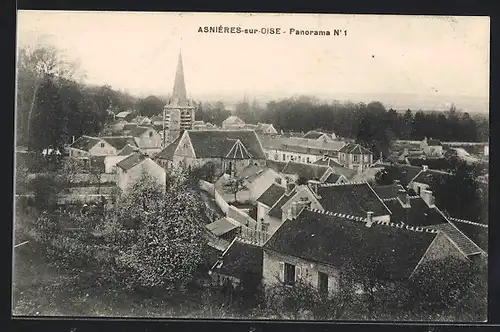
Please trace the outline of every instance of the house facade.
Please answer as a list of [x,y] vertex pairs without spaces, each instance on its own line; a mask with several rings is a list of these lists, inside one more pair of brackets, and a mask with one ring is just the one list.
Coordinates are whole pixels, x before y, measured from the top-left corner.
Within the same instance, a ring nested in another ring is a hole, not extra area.
[[427,139],[427,137],[422,141],[420,143],[420,149],[422,149],[427,156],[442,157],[443,155],[443,148],[442,144],[439,140],[433,139]]
[[339,290],[344,280],[343,273],[347,272],[344,267],[348,266],[363,273],[370,273],[371,269],[377,269],[377,276],[381,281],[392,282],[410,279],[421,264],[451,256],[460,256],[459,252],[449,239],[438,231],[412,228],[402,228],[372,221],[369,215],[365,218],[358,218],[347,216],[337,216],[308,209],[302,211],[297,217],[286,220],[263,247],[263,281],[265,286],[280,283],[292,285],[299,280],[305,281],[323,293],[333,293]]
[[166,183],[166,170],[148,157],[140,153],[135,153],[117,163],[117,185],[123,192],[127,192],[130,187],[142,174],[144,172],[156,179],[161,188],[165,191]]
[[254,131],[224,131],[220,130],[212,131],[201,131],[189,130],[184,132],[181,136],[156,155],[155,159],[165,167],[198,167],[210,162],[214,163],[218,170],[230,175],[236,175],[249,166],[255,164],[265,166],[265,155],[261,145]]
[[115,155],[128,144],[135,146],[137,146],[133,138],[129,136],[116,136],[94,137],[83,135],[68,147],[70,157],[81,159],[87,159],[93,157],[102,157]]
[[245,122],[238,117],[233,115],[232,115],[225,119],[222,123],[222,129],[225,130],[241,130],[245,128]]
[[130,134],[135,140],[138,147],[142,149],[157,149],[161,148],[162,142],[161,136],[159,134],[156,130],[150,127],[142,126],[137,126],[131,130]]
[[341,165],[347,168],[352,169],[359,173],[364,171],[370,167],[373,163],[373,156],[372,152],[358,144],[349,143],[343,147],[339,152],[339,156],[338,160]]
[[267,159],[285,162],[292,161],[302,163],[314,163],[318,160],[323,159],[326,155],[337,160],[339,151],[345,144],[345,143],[339,141],[323,142],[325,141],[298,137],[285,137],[277,135],[260,135],[259,138],[265,151]]
[[256,127],[255,130],[256,132],[264,134],[271,135],[278,134],[278,132],[273,125],[274,124],[262,123],[259,122]]

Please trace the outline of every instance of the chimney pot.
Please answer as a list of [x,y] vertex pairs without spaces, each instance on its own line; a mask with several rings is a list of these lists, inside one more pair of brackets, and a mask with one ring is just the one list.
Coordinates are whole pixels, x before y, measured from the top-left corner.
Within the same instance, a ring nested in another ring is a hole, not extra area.
[[371,226],[373,222],[373,213],[372,211],[368,211],[367,214],[367,220],[366,225],[367,227],[371,227]]
[[426,165],[422,165],[423,171],[427,171],[428,170],[428,166]]

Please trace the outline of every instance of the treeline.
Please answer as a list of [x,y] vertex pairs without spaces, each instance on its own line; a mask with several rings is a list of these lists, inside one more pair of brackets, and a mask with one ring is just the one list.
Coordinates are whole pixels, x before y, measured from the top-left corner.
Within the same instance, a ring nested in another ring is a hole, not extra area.
[[304,132],[316,129],[333,132],[343,137],[356,138],[361,130],[366,128],[365,122],[377,122],[377,131],[386,131],[391,138],[406,140],[421,140],[425,137],[430,137],[445,141],[487,141],[489,136],[489,126],[487,116],[478,116],[472,117],[466,112],[462,112],[453,105],[448,112],[427,112],[411,110],[401,113],[393,109],[387,110],[381,102],[361,103],[322,102],[314,98],[304,96],[296,98],[290,98],[269,102],[264,108],[255,101],[251,102],[243,101],[236,105],[236,114],[243,120],[248,123],[266,122],[273,123],[275,127],[285,131],[293,131]]

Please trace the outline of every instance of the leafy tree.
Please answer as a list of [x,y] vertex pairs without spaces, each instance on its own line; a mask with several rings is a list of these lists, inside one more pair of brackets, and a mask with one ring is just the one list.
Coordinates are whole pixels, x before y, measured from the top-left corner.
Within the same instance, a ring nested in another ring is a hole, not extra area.
[[136,109],[140,115],[145,116],[149,118],[156,115],[162,114],[164,106],[165,106],[166,102],[160,98],[156,96],[151,95],[147,97],[138,100],[136,105]]
[[133,226],[135,237],[134,241],[131,245],[121,249],[117,258],[118,270],[122,271],[121,275],[127,287],[136,288],[152,289],[160,287],[170,290],[181,289],[191,280],[199,264],[203,263],[203,247],[204,243],[203,226],[200,220],[202,204],[188,187],[182,184],[168,187],[165,193],[154,179],[144,173],[133,185],[130,191],[121,198],[119,205],[118,219],[124,224]]
[[201,166],[193,168],[189,171],[188,180],[192,188],[198,188],[198,186],[199,180],[203,180],[208,182],[212,182],[214,179],[217,169],[215,164],[211,162],[207,162],[207,163]]
[[57,206],[57,202],[65,187],[65,183],[59,176],[52,174],[45,174],[43,175],[39,175],[34,178],[30,182],[29,186],[33,193],[33,200],[36,207],[40,209],[49,211],[53,210]]

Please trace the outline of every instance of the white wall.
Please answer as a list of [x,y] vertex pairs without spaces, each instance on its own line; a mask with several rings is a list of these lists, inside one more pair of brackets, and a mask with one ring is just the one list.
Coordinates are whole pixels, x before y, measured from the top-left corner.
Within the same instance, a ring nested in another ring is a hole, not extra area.
[[106,156],[104,160],[105,168],[105,173],[111,174],[112,173],[116,173],[117,169],[116,164],[120,162],[122,160],[128,157],[129,156]]

